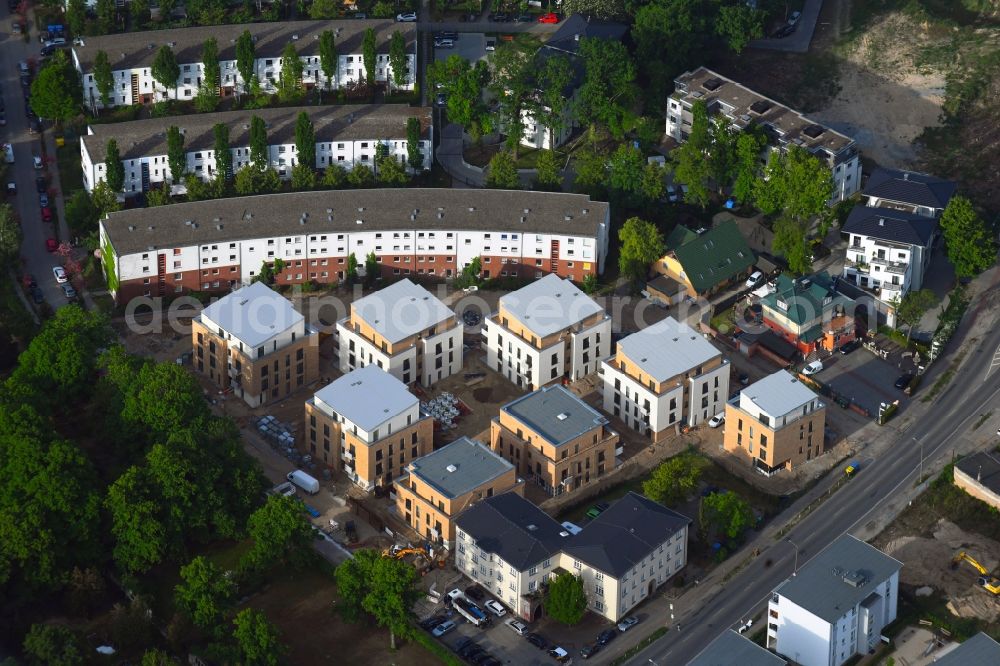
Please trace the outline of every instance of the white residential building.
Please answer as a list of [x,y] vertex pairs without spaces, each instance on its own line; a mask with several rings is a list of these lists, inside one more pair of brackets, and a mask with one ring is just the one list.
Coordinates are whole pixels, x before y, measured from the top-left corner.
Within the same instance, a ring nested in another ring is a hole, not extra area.
[[600,372],[604,411],[622,419],[627,426],[658,442],[679,425],[695,426],[722,412],[729,394],[730,364],[718,349],[688,325],[669,317],[664,320],[626,337],[618,342],[615,355],[602,361]]
[[125,194],[144,192],[161,183],[181,181],[171,175],[167,153],[166,125],[175,124],[183,135],[186,158],[186,173],[194,174],[205,182],[216,176],[216,157],[214,153],[214,126],[222,124],[228,127],[231,158],[234,173],[250,164],[250,118],[257,115],[267,124],[268,160],[265,166],[275,169],[281,178],[290,180],[292,168],[298,163],[295,136],[296,119],[301,111],[307,113],[312,121],[316,139],[314,168],[322,170],[335,164],[347,170],[360,163],[373,169],[376,145],[381,144],[409,171],[414,172],[408,162],[407,122],[412,117],[420,123],[420,148],[423,160],[421,169],[430,169],[433,161],[433,141],[430,109],[396,105],[342,105],[274,108],[250,112],[240,111],[189,115],[166,121],[161,118],[89,126],[87,134],[80,138],[84,188],[89,192],[98,183],[106,180],[106,151],[108,140],[115,139],[125,172],[124,189]]
[[829,204],[845,200],[857,192],[861,184],[861,167],[860,158],[855,141],[849,137],[828,127],[815,122],[794,110],[704,67],[681,74],[675,81],[675,91],[669,97],[666,118],[666,134],[679,142],[686,142],[691,126],[693,104],[700,99],[705,103],[710,115],[722,114],[734,129],[742,130],[754,123],[764,129],[769,141],[767,152],[771,150],[787,150],[792,144],[809,152],[831,169],[835,188]]
[[768,606],[767,647],[802,666],[840,666],[855,655],[866,655],[880,643],[882,630],[897,616],[899,572],[903,564],[853,536],[844,534],[774,590]]
[[[448,279],[479,257],[484,277],[542,277],[550,272],[579,281],[602,272],[608,249],[609,206],[584,195],[519,191],[404,188],[302,192],[220,199],[114,212],[100,222],[100,246],[110,291],[119,303],[141,296],[155,297],[195,291],[224,292],[252,280],[265,262],[273,266],[278,259],[285,263],[275,278],[278,285],[338,283],[344,279],[351,253],[362,266],[367,255],[374,252],[384,278],[413,275]],[[611,334],[602,338],[606,356]]]
[[597,370],[600,360],[609,354],[611,341],[611,319],[601,306],[568,280],[550,274],[537,281],[500,298],[498,312],[483,320],[483,346],[487,353],[487,364],[519,387],[535,389],[565,377],[571,380],[579,379]]
[[337,347],[341,372],[346,372],[368,365],[376,365],[407,384],[416,381],[427,387],[461,370],[463,360],[463,327],[455,313],[423,287],[405,278],[393,284],[352,303],[349,316],[337,322]]
[[689,519],[635,493],[629,493],[574,535],[529,501],[513,493],[504,493],[481,501],[460,515],[456,521],[456,567],[488,590],[517,615],[530,621],[539,620],[544,586],[563,569],[583,579],[589,609],[615,623],[651,595],[686,565]]
[[[377,60],[376,83],[384,84],[389,74],[389,41],[394,31],[403,34],[406,44],[408,65],[403,79],[392,78],[394,88],[413,90],[416,67],[416,29],[413,23],[395,23],[390,20],[347,20],[343,21],[294,21],[206,26],[147,32],[135,32],[86,37],[83,44],[74,44],[72,51],[74,65],[82,77],[84,103],[93,108],[105,107],[94,80],[93,65],[98,52],[105,51],[110,61],[114,82],[109,107],[153,102],[168,99],[194,99],[203,81],[204,68],[201,58],[204,42],[213,37],[217,42],[221,76],[220,95],[227,95],[244,92],[247,82],[243,81],[236,64],[236,40],[247,29],[253,35],[256,59],[254,71],[264,92],[274,92],[281,75],[282,54],[286,45],[292,42],[303,63],[302,85],[338,89],[356,84],[367,77],[362,51],[362,39],[369,28],[374,30],[377,42]],[[151,68],[157,53],[164,46],[171,48],[180,68],[180,76],[175,84],[166,88],[154,79]],[[333,31],[339,59],[336,77],[328,80],[321,67],[318,48],[320,34],[327,30]]]

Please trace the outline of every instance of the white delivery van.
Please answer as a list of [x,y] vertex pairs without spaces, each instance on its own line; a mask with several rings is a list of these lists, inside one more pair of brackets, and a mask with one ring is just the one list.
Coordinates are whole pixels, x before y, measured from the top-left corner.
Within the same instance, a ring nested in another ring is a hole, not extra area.
[[287,474],[286,479],[291,482],[309,494],[317,494],[320,486],[319,481],[310,475],[300,470],[295,470]]

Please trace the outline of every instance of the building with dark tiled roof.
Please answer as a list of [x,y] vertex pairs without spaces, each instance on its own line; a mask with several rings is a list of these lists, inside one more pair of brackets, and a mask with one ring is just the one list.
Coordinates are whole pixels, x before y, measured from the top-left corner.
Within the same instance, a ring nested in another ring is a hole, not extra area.
[[862,194],[868,207],[890,208],[927,217],[939,217],[956,191],[957,186],[955,182],[916,172],[884,168],[878,168],[869,177]]
[[1000,643],[984,633],[980,632],[954,648],[935,658],[933,663],[937,666],[987,666],[1000,664]]
[[665,240],[665,254],[653,266],[653,272],[669,277],[684,285],[687,295],[694,297],[707,296],[743,278],[754,265],[756,257],[741,234],[735,221],[727,220],[708,230],[693,231],[679,224]]

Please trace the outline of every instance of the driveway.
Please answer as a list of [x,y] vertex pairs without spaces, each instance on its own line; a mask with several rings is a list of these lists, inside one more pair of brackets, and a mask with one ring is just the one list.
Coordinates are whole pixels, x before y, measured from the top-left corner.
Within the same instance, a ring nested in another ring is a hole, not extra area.
[[752,48],[766,49],[799,53],[806,53],[809,48],[823,2],[823,0],[805,0],[801,16],[797,25],[797,29],[789,36],[778,39],[765,38],[751,41],[749,45]]
[[873,418],[877,416],[880,403],[893,401],[899,399],[903,409],[910,398],[894,387],[894,382],[904,372],[910,370],[912,363],[909,358],[892,358],[888,361],[877,357],[867,349],[862,347],[847,355],[836,354],[823,360],[824,370],[817,375],[817,379],[827,384],[836,391],[869,411]]

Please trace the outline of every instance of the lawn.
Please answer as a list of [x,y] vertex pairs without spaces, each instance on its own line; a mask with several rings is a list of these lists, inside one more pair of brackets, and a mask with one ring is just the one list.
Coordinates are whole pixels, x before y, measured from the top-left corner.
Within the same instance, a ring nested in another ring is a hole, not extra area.
[[714,315],[711,319],[710,324],[711,328],[724,334],[728,334],[732,332],[735,326],[734,321],[734,306],[727,309]]
[[64,146],[57,148],[57,165],[64,201],[69,199],[73,192],[83,188],[82,172],[80,162],[80,145],[78,139],[66,136]]

